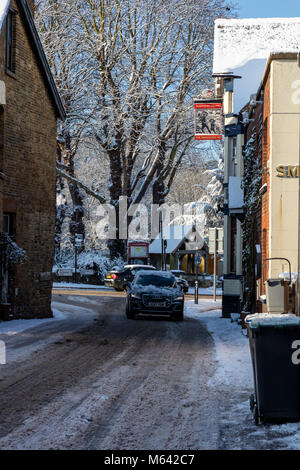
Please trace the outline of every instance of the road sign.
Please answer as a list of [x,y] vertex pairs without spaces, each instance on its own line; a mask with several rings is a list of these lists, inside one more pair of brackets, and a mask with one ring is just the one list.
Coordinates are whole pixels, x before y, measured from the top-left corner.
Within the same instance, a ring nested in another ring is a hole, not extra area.
[[96,272],[92,269],[81,269],[80,272],[80,274],[84,276],[84,275],[88,276],[89,275],[94,275],[95,273]]
[[209,229],[209,254],[213,254],[214,256],[214,301],[216,301],[216,280],[217,272],[216,274],[217,268],[217,254],[221,254],[224,252],[223,243],[223,238],[224,230],[220,228],[213,228]]
[[218,254],[223,254],[224,252],[223,242],[224,232],[223,228],[213,228],[209,229],[209,254],[214,254],[216,250],[217,255]]
[[83,245],[83,234],[75,234],[75,247],[82,247]]
[[199,254],[201,253],[197,253],[195,261],[196,261],[196,264],[200,265],[202,263],[202,259],[203,259],[201,255]]
[[57,270],[57,275],[63,277],[71,277],[73,274],[73,270],[71,269],[66,269],[62,268]]

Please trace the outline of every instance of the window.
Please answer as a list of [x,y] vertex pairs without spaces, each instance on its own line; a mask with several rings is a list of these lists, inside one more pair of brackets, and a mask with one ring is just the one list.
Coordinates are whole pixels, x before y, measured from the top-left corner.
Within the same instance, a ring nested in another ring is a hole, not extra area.
[[6,61],[5,59],[6,70],[11,71],[9,72],[15,73],[15,14],[13,11],[9,11],[7,16],[6,25]]
[[11,237],[14,237],[16,234],[16,214],[14,213],[4,213],[3,216],[3,232],[7,234]]
[[231,154],[232,164],[232,176],[236,176],[238,175],[237,168],[238,164],[237,155],[237,138],[235,137],[233,137],[232,142]]

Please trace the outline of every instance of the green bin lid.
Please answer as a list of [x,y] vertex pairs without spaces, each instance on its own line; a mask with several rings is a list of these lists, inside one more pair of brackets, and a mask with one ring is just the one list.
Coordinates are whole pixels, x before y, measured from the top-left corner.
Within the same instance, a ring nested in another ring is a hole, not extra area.
[[275,327],[279,327],[281,328],[293,326],[300,326],[300,317],[293,314],[278,314],[260,313],[256,313],[258,314],[248,315],[245,321],[249,328],[268,327],[270,326]]

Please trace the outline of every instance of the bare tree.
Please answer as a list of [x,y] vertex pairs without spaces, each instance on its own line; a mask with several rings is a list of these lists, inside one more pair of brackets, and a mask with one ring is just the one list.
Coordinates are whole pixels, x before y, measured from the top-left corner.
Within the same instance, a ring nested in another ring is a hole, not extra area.
[[[61,133],[63,163],[70,170],[60,168],[60,175],[74,177],[72,163],[78,147],[78,138],[94,136],[101,148],[99,165],[104,154],[108,159],[110,168],[109,201],[118,211],[119,197],[127,196],[129,208],[138,203],[151,191],[154,204],[162,204],[170,190],[177,171],[193,139],[192,99],[210,84],[214,22],[215,17],[228,16],[228,3],[224,0],[104,0],[41,0],[37,17],[51,63],[66,102],[68,119]],[[124,252],[124,244],[120,239],[111,244],[111,252]],[[78,194],[75,190],[74,205],[80,208],[80,201],[75,201]]]

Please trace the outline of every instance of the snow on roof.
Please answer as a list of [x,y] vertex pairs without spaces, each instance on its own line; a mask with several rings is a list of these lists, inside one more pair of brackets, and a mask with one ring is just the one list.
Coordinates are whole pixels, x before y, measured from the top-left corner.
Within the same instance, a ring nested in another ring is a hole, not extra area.
[[[193,229],[193,225],[170,225],[163,228],[163,239],[167,240],[167,245],[165,253],[168,254],[174,253],[179,246],[185,238],[188,238]],[[149,251],[150,254],[156,254],[161,253],[161,238],[160,233],[153,242],[150,244]],[[198,239],[202,239],[198,232]]]
[[2,29],[2,27],[5,20],[8,9],[10,5],[10,0],[0,0],[0,32]]
[[[192,226],[182,226],[178,225],[178,226],[171,225],[171,226],[164,227],[163,232],[163,238],[167,240],[166,255],[174,252],[183,240],[189,233],[192,229]],[[161,238],[160,233],[153,242],[150,244],[149,251],[150,254],[154,254],[161,253]]]
[[248,19],[219,19],[215,21],[215,38],[213,71],[215,74],[224,73],[230,73],[243,77],[235,81],[235,101],[234,112],[237,113],[249,100],[250,94],[256,93],[262,79],[268,58],[272,52],[299,52],[300,48],[300,18],[252,18]]

